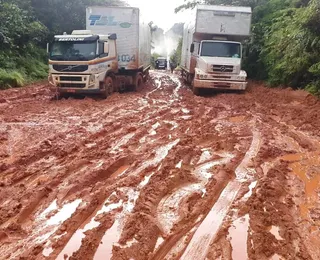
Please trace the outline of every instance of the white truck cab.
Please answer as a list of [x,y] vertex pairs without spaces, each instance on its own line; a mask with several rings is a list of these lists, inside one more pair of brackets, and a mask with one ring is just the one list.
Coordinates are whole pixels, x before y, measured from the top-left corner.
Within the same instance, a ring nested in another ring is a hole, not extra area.
[[245,90],[247,86],[247,73],[241,69],[242,57],[242,45],[241,41],[250,35],[251,17],[251,8],[245,7],[219,6],[200,6],[196,10],[196,14],[189,23],[186,24],[184,30],[181,62],[182,70],[182,76],[187,83],[191,84],[195,94],[199,94],[199,90],[203,88],[241,90]]
[[49,83],[57,89],[59,93],[94,93],[98,94],[106,92],[105,79],[106,75],[117,73],[118,67],[116,44],[117,34],[101,35],[95,35],[87,30],[74,30],[71,35],[56,35],[53,42],[49,48]]
[[197,64],[195,70],[195,75],[193,85],[197,88],[217,88],[238,89],[245,90],[247,85],[246,81],[247,75],[245,71],[241,70],[242,46],[240,42],[224,41],[205,40],[200,43],[199,53],[197,56]]
[[56,35],[53,40],[48,49],[49,55],[49,82],[57,92],[57,96],[67,95],[72,93],[87,94],[101,94],[105,97],[109,96],[115,91],[122,91],[129,87],[135,90],[143,85],[143,83],[148,77],[151,64],[151,29],[149,25],[143,18],[138,8],[130,7],[115,7],[94,6],[86,8],[86,16],[82,18],[86,19],[86,30],[74,30],[71,35]]

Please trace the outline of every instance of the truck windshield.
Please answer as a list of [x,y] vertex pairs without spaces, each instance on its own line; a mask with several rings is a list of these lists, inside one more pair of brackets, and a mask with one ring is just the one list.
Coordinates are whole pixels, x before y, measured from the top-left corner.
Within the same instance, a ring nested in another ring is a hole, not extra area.
[[201,55],[199,56],[216,57],[239,58],[241,58],[241,44],[239,43],[216,42],[215,42],[203,42],[202,44],[201,51]]
[[58,60],[65,61],[63,60],[74,61],[85,61],[94,59],[96,56],[97,41],[91,42],[71,42],[65,41],[67,42],[55,42],[51,45],[50,52],[50,59],[53,60]]

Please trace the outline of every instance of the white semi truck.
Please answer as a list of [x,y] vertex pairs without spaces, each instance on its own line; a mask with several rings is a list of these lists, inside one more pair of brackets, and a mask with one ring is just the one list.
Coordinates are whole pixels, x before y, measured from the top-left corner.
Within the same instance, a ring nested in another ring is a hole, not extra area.
[[93,6],[86,9],[86,30],[74,30],[71,35],[64,34],[55,36],[53,43],[49,45],[49,82],[57,92],[59,97],[72,93],[87,94],[102,94],[105,98],[115,91],[122,91],[129,87],[136,89],[141,86],[148,76],[151,60],[151,28],[142,18],[138,8],[126,7],[107,7]]
[[251,18],[252,11],[250,7],[221,6],[199,5],[196,9],[191,21],[185,24],[184,29],[181,63],[183,79],[189,84],[191,84],[194,94],[198,95],[201,88],[219,89],[245,90],[247,85],[247,73],[241,69],[242,55],[242,41],[250,36]]

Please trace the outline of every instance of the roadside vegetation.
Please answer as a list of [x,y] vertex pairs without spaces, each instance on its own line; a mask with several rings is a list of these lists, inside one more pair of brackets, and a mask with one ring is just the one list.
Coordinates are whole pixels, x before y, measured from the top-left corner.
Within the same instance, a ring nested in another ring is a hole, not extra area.
[[178,66],[176,67],[179,67],[181,62],[182,45],[182,38],[180,38],[178,44],[177,48],[176,48],[170,56],[170,62],[172,62]]

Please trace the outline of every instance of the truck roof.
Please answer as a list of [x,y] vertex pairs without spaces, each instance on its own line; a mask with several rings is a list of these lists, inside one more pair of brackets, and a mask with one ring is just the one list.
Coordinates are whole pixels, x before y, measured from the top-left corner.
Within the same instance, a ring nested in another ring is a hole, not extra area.
[[217,11],[233,12],[242,13],[252,13],[251,7],[234,6],[212,5],[198,5],[197,9],[200,10]]
[[99,35],[91,34],[85,34],[87,35],[81,34],[73,34],[69,35],[55,35],[54,38],[57,41],[70,41],[74,40],[79,41],[94,41],[100,39],[102,40],[115,39],[117,38],[116,34]]
[[87,9],[93,8],[106,9],[132,9],[139,10],[139,8],[138,7],[124,6],[109,6],[95,5],[91,5],[93,6],[88,6]]

